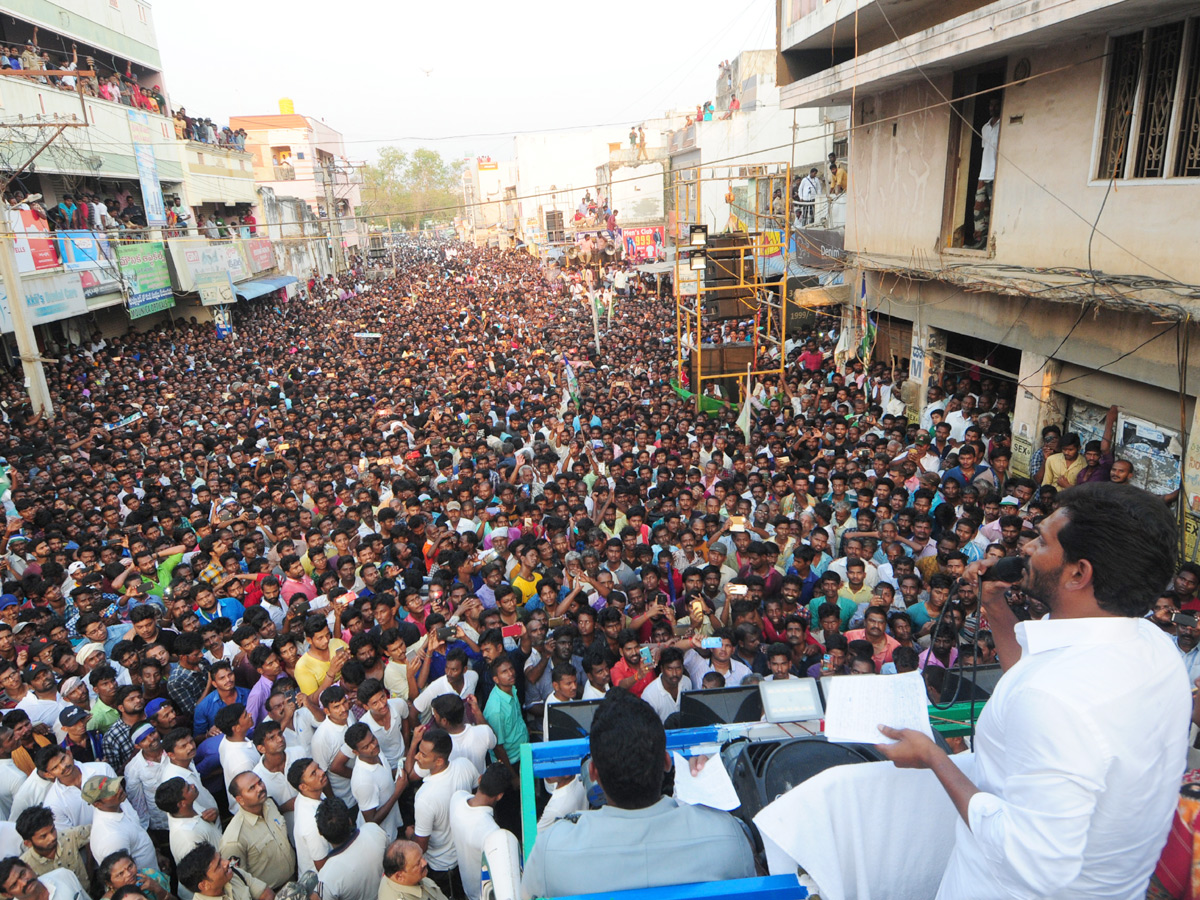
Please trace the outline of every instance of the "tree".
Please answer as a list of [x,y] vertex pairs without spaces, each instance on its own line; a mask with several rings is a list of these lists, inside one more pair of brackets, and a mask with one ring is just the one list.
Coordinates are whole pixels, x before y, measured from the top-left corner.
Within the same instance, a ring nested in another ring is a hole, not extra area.
[[[458,212],[460,203],[455,174],[437,151],[421,148],[411,154],[394,147],[381,148],[378,161],[365,167],[362,193],[364,201],[359,213],[370,216],[392,216],[393,225],[415,230],[423,219],[432,218],[436,221],[448,221]],[[382,224],[378,218],[372,224]]]

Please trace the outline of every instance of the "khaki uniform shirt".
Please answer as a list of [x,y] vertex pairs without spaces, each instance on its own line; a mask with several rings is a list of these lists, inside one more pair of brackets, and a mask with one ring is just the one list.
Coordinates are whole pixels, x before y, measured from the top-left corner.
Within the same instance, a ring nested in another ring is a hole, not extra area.
[[55,856],[49,859],[41,855],[32,847],[27,847],[20,857],[34,872],[37,877],[57,868],[68,869],[79,878],[80,882],[86,884],[91,880],[85,864],[83,852],[87,850],[91,832],[91,825],[86,825],[58,830],[58,846]]
[[378,896],[378,900],[447,900],[444,894],[433,880],[427,877],[418,884],[413,886],[401,885],[384,875],[381,882]]
[[226,885],[219,897],[213,897],[199,893],[194,894],[195,900],[256,900],[269,886],[248,872],[235,866],[232,870],[231,879]]
[[265,802],[262,816],[257,816],[239,808],[226,829],[219,850],[224,857],[237,857],[246,870],[273,888],[277,888],[293,878],[296,870],[296,855],[289,839],[286,820],[274,802],[268,798]]

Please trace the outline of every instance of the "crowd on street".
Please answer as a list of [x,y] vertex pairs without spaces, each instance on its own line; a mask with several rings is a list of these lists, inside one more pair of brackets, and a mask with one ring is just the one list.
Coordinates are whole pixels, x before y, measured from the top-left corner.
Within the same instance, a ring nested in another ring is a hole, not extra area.
[[[965,567],[983,559],[1021,555],[1065,488],[1093,481],[1127,482],[1135,471],[1110,445],[1050,431],[1029,479],[1011,472],[1012,387],[972,371],[940,374],[910,418],[890,366],[835,354],[836,334],[811,331],[788,340],[782,378],[761,377],[748,386],[749,424],[735,395],[716,413],[700,413],[678,383],[674,302],[631,290],[624,271],[598,344],[575,282],[601,289],[599,273],[549,271],[523,252],[411,243],[395,252],[396,270],[309,281],[305,298],[239,303],[230,339],[195,321],[89,340],[47,367],[56,417],[33,415],[19,376],[0,381],[0,448],[7,522],[0,539],[0,891],[17,899],[163,900],[205,898],[305,900],[315,890],[338,900],[479,898],[482,843],[501,827],[520,839],[520,751],[547,736],[547,709],[557,703],[603,698],[592,729],[592,768],[622,818],[592,819],[583,776],[553,777],[537,784],[538,839],[524,875],[529,897],[753,876],[754,850],[732,817],[662,797],[663,733],[677,724],[683,692],[772,680],[920,672],[934,701],[956,667],[993,664],[997,649]],[[1174,639],[1196,679],[1200,567],[1184,565],[1147,615]],[[656,852],[620,855],[653,836]]]

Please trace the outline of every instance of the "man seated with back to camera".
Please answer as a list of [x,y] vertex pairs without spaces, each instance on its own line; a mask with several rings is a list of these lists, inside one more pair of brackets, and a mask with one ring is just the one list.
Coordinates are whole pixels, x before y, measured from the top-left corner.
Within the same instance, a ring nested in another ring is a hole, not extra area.
[[598,709],[589,736],[591,778],[604,790],[608,805],[561,819],[539,836],[524,870],[522,889],[524,897],[552,897],[600,890],[617,891],[751,877],[755,875],[753,852],[745,827],[730,814],[700,806],[683,805],[662,793],[663,777],[673,764],[666,750],[666,733],[658,715],[646,702],[619,688],[611,689]]

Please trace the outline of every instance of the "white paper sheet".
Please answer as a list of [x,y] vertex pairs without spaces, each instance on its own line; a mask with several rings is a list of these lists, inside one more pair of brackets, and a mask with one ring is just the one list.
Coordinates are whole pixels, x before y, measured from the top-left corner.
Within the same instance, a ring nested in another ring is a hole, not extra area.
[[825,734],[829,741],[860,743],[893,743],[878,731],[879,724],[899,729],[915,729],[933,738],[928,715],[928,701],[922,673],[915,671],[898,675],[881,675],[839,676],[821,680],[826,693]]
[[699,773],[693,777],[690,771],[689,761],[677,752],[671,751],[675,768],[675,798],[678,802],[690,805],[700,805],[726,812],[740,807],[740,801],[730,778],[719,757],[710,757]]

